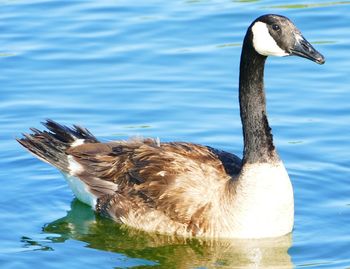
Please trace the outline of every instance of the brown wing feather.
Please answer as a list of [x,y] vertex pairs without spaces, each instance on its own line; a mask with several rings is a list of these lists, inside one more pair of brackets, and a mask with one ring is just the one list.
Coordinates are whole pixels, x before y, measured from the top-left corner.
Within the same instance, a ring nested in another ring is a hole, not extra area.
[[[194,234],[204,233],[208,230],[216,231],[210,220],[217,218],[216,223],[223,221],[217,217],[222,207],[220,203],[223,198],[228,181],[237,175],[241,167],[241,160],[234,155],[208,147],[187,143],[160,143],[156,140],[149,139],[100,143],[87,129],[77,126],[70,128],[59,124],[48,119],[44,124],[49,131],[42,131],[32,128],[33,134],[28,134],[23,138],[17,140],[35,155],[58,168],[65,173],[75,193],[83,199],[86,191],[93,193],[92,201],[86,200],[92,205],[96,205],[97,211],[110,216],[116,220],[141,229],[154,231],[185,234],[187,232]],[[73,177],[79,177],[87,186],[81,186]]]
[[[160,144],[153,140],[137,140],[135,141],[85,144],[72,148],[67,151],[83,168],[81,173],[76,175],[88,184],[99,200],[97,208],[101,213],[109,215],[118,220],[124,222],[128,215],[143,214],[147,211],[153,210],[157,212],[156,216],[162,215],[170,220],[190,226],[198,230],[198,220],[211,206],[212,196],[218,194],[217,188],[223,188],[227,182],[240,168],[240,160],[231,154],[214,150],[208,147],[187,143],[164,143]],[[104,181],[107,185],[112,182],[118,185],[118,189],[113,195],[109,191],[104,192]],[[226,171],[236,172],[230,175]],[[95,180],[99,179],[98,185]]]

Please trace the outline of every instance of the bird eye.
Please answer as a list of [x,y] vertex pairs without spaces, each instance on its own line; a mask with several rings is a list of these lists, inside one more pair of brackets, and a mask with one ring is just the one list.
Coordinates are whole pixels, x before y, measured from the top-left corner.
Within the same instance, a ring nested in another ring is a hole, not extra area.
[[280,30],[280,28],[277,24],[273,24],[272,27],[273,30],[278,31]]

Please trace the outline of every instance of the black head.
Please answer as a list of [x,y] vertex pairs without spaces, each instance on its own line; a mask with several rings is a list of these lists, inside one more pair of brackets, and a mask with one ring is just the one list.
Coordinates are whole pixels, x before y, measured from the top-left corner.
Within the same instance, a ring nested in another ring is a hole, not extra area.
[[256,52],[262,55],[267,56],[273,55],[274,56],[282,56],[295,55],[309,59],[319,64],[323,64],[325,60],[322,54],[315,50],[311,44],[303,37],[301,33],[289,19],[283,16],[271,14],[264,15],[256,19],[247,30],[252,32],[252,44]]

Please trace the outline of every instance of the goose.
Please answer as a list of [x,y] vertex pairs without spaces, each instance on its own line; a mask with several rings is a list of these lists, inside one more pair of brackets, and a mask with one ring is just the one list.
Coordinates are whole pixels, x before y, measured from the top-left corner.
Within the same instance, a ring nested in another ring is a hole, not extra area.
[[126,226],[150,232],[188,237],[221,238],[264,238],[281,236],[292,232],[294,220],[294,198],[291,181],[274,145],[270,126],[268,122],[263,78],[265,62],[268,56],[281,56],[296,55],[323,65],[325,59],[302,35],[296,27],[287,17],[268,13],[255,19],[248,28],[244,38],[240,62],[239,91],[240,116],[242,121],[244,146],[242,159],[233,154],[207,146],[183,142],[161,142],[157,139],[147,138],[131,139],[124,141],[101,142],[85,128],[75,125],[68,127],[49,119],[44,122],[45,130],[30,128],[31,133],[25,133],[17,141],[38,158],[58,168],[63,174],[77,199],[90,206],[98,213]]

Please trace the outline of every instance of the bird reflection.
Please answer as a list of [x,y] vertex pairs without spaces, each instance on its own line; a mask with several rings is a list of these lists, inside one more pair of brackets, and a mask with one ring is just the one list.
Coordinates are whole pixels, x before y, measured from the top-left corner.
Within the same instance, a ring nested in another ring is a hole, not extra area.
[[62,243],[69,239],[73,239],[85,242],[89,248],[112,252],[121,253],[129,257],[146,259],[157,263],[156,268],[293,268],[290,256],[287,254],[292,242],[291,235],[275,238],[259,240],[208,240],[193,238],[186,238],[147,233],[143,231],[140,231],[118,224],[111,220],[98,216],[87,206],[75,199],[71,205],[71,209],[66,216],[50,223],[43,227],[43,232],[51,235],[46,238],[54,243]]

